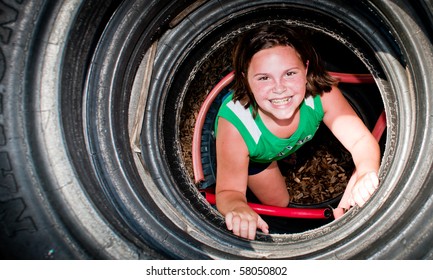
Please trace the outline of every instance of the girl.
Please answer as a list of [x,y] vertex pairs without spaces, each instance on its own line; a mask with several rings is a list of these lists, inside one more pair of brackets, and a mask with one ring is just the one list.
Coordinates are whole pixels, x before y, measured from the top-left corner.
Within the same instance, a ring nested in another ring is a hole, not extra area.
[[246,192],[248,187],[263,204],[283,207],[287,207],[290,200],[285,181],[278,167],[277,161],[286,157],[294,152],[313,137],[321,122],[325,124],[352,155],[356,169],[348,185],[338,208],[334,210],[334,218],[339,218],[349,208],[354,205],[363,206],[377,188],[379,183],[377,175],[380,162],[380,150],[376,140],[353,110],[336,86],[336,82],[325,70],[312,46],[304,42],[301,36],[288,26],[283,24],[268,24],[251,29],[239,42],[234,51],[233,65],[235,72],[235,82],[232,93],[224,101],[219,111],[216,122],[217,175],[216,190],[217,209],[225,216],[227,228],[238,236],[254,240],[257,228],[265,233],[269,232],[267,223],[247,205]]

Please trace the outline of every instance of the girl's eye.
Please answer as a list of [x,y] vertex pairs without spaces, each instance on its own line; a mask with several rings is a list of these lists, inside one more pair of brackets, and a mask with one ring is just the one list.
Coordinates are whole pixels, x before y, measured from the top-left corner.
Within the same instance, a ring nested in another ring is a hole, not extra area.
[[297,72],[290,71],[285,74],[290,77],[291,76],[295,75],[296,73]]
[[269,79],[269,77],[265,76],[261,76],[257,79],[260,81],[265,81]]

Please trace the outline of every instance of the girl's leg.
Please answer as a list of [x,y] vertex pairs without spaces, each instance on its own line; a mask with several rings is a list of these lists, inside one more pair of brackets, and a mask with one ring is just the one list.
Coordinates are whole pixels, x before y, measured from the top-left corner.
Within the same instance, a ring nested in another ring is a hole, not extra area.
[[282,175],[278,166],[277,162],[272,162],[266,169],[259,173],[248,177],[248,185],[250,189],[254,194],[263,204],[267,205],[283,207],[287,207],[289,203],[290,199],[287,189],[284,177]]

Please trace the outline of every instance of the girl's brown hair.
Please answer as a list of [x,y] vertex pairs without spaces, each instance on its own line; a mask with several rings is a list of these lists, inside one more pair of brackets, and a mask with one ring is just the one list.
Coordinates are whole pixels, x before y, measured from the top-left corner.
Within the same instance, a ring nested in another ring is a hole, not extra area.
[[284,23],[268,23],[248,30],[238,42],[234,49],[233,56],[233,65],[235,74],[233,88],[234,92],[233,99],[240,102],[246,109],[252,104],[254,116],[257,114],[257,105],[248,83],[247,76],[248,69],[252,58],[256,53],[262,50],[278,46],[289,46],[295,49],[303,63],[308,66],[306,95],[314,95],[330,91],[332,86],[336,84],[336,80],[329,75],[312,45],[307,41],[305,36],[288,25]]

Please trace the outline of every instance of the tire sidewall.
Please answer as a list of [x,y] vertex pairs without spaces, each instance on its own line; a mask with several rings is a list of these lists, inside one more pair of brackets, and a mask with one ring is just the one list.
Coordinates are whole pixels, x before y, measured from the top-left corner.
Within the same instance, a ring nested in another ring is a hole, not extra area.
[[[382,187],[365,208],[352,210],[343,219],[307,233],[278,236],[259,236],[258,240],[250,242],[232,236],[225,228],[222,217],[206,203],[183,172],[175,166],[182,166],[182,161],[173,165],[172,152],[179,158],[179,145],[170,150],[166,147],[177,141],[176,130],[162,122],[175,79],[185,79],[189,74],[179,73],[179,65],[194,45],[198,45],[221,24],[229,13],[233,19],[242,9],[254,7],[252,3],[221,2],[216,5],[206,3],[189,14],[188,20],[170,27],[170,21],[184,8],[194,3],[157,2],[114,5],[103,5],[103,1],[94,1],[95,8],[100,3],[106,10],[105,26],[97,27],[101,39],[87,42],[95,45],[85,50],[83,57],[90,63],[68,65],[64,63],[74,58],[68,51],[73,43],[71,39],[90,17],[82,0],[60,2],[36,1],[11,7],[12,17],[4,20],[11,26],[1,45],[5,67],[1,80],[0,154],[2,161],[2,185],[7,186],[1,194],[3,241],[12,244],[4,248],[9,258],[105,258],[126,259],[149,258],[270,258],[421,258],[429,255],[428,243],[432,238],[429,228],[431,203],[430,171],[433,152],[427,143],[431,135],[430,113],[432,82],[425,79],[425,74],[433,68],[431,39],[409,4],[390,3],[386,1],[363,1],[351,7],[345,2],[319,1],[306,4],[301,1],[286,1],[292,5],[307,5],[329,13],[329,17],[339,18],[354,29],[364,18],[366,25],[359,28],[370,46],[378,52],[377,60],[384,72],[376,77],[384,102],[388,120],[387,145],[381,168]],[[166,42],[158,51],[154,72],[154,80],[148,93],[141,140],[141,154],[138,158],[130,151],[128,135],[122,129],[126,128],[129,97],[141,57],[155,40]],[[68,94],[75,95],[83,118],[71,123],[66,112]],[[64,86],[70,72],[83,75],[81,89]],[[180,110],[175,108],[170,124],[178,126]],[[175,131],[167,138],[160,132],[167,129]],[[400,244],[419,244],[401,250]],[[182,104],[184,97],[181,92],[177,104]],[[422,232],[422,239],[418,238],[417,232]],[[115,15],[107,17],[115,9]]]

